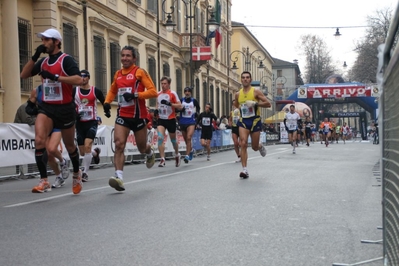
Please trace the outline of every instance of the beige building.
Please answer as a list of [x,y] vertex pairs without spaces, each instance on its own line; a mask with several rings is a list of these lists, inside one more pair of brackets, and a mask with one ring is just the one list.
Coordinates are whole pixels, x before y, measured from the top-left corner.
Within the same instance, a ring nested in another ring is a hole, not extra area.
[[[63,37],[62,50],[74,57],[81,69],[87,69],[91,74],[90,83],[106,93],[112,81],[113,74],[120,68],[120,51],[123,46],[131,44],[137,51],[137,64],[148,71],[158,89],[160,78],[165,75],[172,77],[172,88],[182,95],[184,87],[194,85],[194,97],[198,99],[202,108],[206,102],[211,102],[217,116],[229,113],[232,96],[239,87],[237,76],[231,72],[229,54],[232,37],[231,28],[231,8],[232,0],[220,0],[221,14],[221,44],[215,50],[215,39],[211,39],[212,60],[194,62],[193,81],[190,77],[190,39],[193,47],[204,46],[209,33],[206,25],[211,13],[207,6],[215,6],[215,1],[200,0],[196,6],[192,5],[191,17],[188,1],[179,0],[175,1],[175,9],[171,10],[172,0],[15,0],[0,0],[0,21],[2,25],[0,39],[0,100],[2,108],[0,110],[0,122],[13,122],[17,108],[26,101],[31,89],[41,83],[38,76],[25,80],[20,80],[19,74],[23,66],[32,56],[36,47],[42,43],[36,34],[50,28],[58,29]],[[172,32],[168,32],[164,26],[169,14],[176,26]],[[116,103],[114,103],[112,118],[103,118],[104,124],[113,125],[115,117]],[[147,105],[154,107],[156,101],[150,100]],[[102,115],[101,104],[98,115]],[[190,23],[192,23],[192,30],[190,35]],[[239,46],[244,48],[246,43]]]
[[[261,89],[267,87],[272,89],[272,67],[274,60],[268,52],[257,39],[248,29],[244,24],[237,22],[232,22],[232,36],[231,47],[232,51],[230,54],[231,66],[235,73],[240,74],[245,70],[251,72],[253,86]],[[267,109],[261,108],[261,115],[264,120],[265,119],[273,114],[271,108]],[[267,94],[267,98],[271,101],[271,94]]]

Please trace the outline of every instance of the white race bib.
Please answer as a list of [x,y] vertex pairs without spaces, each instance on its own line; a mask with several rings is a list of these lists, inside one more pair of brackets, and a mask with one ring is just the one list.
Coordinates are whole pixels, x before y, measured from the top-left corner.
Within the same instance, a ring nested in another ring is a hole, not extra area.
[[58,101],[62,101],[63,99],[62,88],[62,84],[59,82],[54,82],[50,81],[52,82],[44,82],[42,86],[43,86],[43,101],[47,102]]
[[132,87],[127,87],[123,88],[119,88],[118,91],[118,102],[119,106],[123,107],[134,106],[134,101],[128,101],[130,102],[125,101],[124,97],[123,96],[124,93],[129,92],[127,93],[132,93]]
[[255,107],[249,107],[245,104],[242,104],[241,107],[241,113],[243,118],[247,118],[255,116]]

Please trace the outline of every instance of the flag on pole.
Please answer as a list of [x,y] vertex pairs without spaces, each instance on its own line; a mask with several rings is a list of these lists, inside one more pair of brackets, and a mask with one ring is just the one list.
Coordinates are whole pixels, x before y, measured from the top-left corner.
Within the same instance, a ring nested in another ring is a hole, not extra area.
[[209,46],[203,46],[201,47],[193,47],[192,50],[192,60],[195,61],[202,61],[211,60],[211,47]]

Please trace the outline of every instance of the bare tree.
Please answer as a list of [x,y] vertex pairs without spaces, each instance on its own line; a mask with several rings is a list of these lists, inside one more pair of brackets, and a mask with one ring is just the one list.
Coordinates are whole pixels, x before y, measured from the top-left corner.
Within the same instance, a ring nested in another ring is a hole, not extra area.
[[326,79],[336,71],[336,69],[332,62],[332,59],[328,50],[328,48],[325,42],[320,36],[314,35],[309,34],[301,36],[300,46],[303,51],[303,54],[306,58],[305,73],[304,78],[307,83],[324,83]]
[[387,36],[391,18],[392,16],[392,8],[384,8],[379,10],[378,10],[372,15],[367,17],[367,23],[368,27],[366,31],[366,34],[363,39],[359,41],[356,45],[355,50],[358,54],[355,62],[349,74],[350,80],[355,81],[367,83],[376,83],[376,74],[378,63],[377,53],[377,49],[380,44],[384,43]]

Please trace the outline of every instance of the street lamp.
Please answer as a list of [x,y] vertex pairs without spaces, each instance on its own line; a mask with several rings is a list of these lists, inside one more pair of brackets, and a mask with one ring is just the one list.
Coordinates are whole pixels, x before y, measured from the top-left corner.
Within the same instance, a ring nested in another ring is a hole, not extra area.
[[[181,0],[185,7],[185,14],[190,14],[185,16],[186,26],[186,31],[189,30],[190,48],[189,52],[190,54],[190,58],[189,62],[190,66],[190,84],[193,89],[194,85],[194,68],[192,56],[193,40],[193,31],[192,33],[193,25],[193,20],[199,19],[193,13],[193,8],[195,8],[200,0]],[[165,11],[165,5],[168,0],[162,0],[162,9],[167,19],[164,25],[168,32],[173,32],[174,28],[176,25],[172,19],[172,15],[175,10],[175,3],[180,0],[173,0],[170,8],[170,12]],[[213,33],[220,25],[215,18],[215,12],[211,6],[208,6],[207,9],[211,11],[210,18],[206,24],[208,25],[208,30]],[[190,24],[188,27],[188,21],[189,20]]]
[[276,107],[276,93],[277,85],[281,86],[281,88],[284,88],[284,84],[285,84],[287,80],[285,76],[280,76],[274,79],[272,77],[268,76],[262,76],[260,80],[260,84],[262,89],[262,92],[266,95],[269,93],[268,88],[265,81],[262,80],[266,79],[270,79],[270,80],[272,83],[272,89],[271,87],[273,105],[272,108],[272,112],[274,116],[273,122],[275,130],[276,128],[277,130],[276,123],[276,114],[277,116]]
[[[236,50],[231,53],[230,54],[230,59],[233,63],[232,70],[235,71],[238,69],[236,62],[238,61],[238,54],[242,54],[244,57],[244,63],[245,67],[244,70],[246,71],[250,71],[251,61],[253,55],[257,52],[261,52],[263,53],[264,52],[260,50],[256,50],[250,53],[249,48],[250,47],[247,47],[245,53],[243,51],[237,50]],[[258,67],[259,69],[263,69],[265,67],[262,61],[266,59],[266,55],[265,54],[264,57],[260,56],[257,57],[260,62],[259,63]],[[235,55],[234,60],[233,57],[234,53]]]

